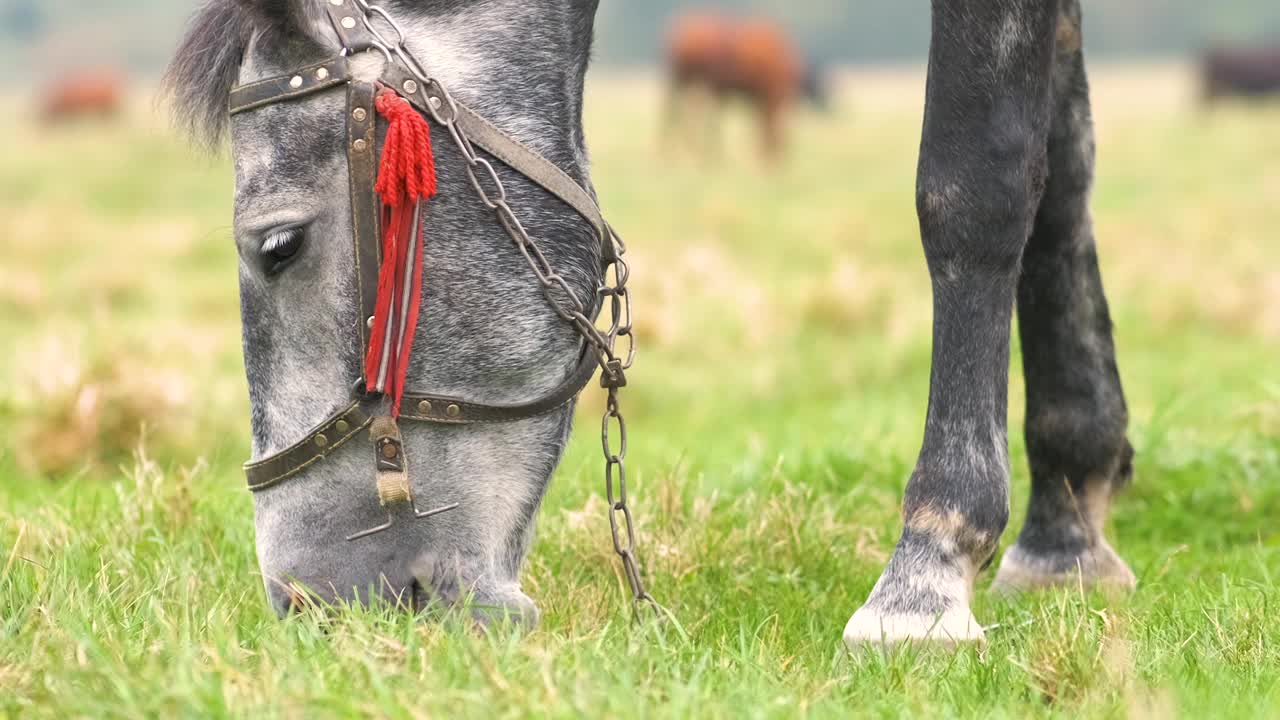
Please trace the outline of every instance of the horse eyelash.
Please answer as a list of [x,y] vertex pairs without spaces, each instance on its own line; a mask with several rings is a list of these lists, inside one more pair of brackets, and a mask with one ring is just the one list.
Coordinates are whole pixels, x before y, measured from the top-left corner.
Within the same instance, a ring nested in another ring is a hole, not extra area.
[[298,227],[291,227],[273,231],[267,234],[262,243],[261,250],[262,254],[270,254],[286,246],[297,239],[298,236],[302,233],[302,229]]

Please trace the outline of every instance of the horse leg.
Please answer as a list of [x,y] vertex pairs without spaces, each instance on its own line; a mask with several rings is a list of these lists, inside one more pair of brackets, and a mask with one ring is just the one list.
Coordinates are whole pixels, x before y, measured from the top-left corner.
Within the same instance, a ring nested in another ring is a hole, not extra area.
[[688,139],[688,133],[681,133],[681,127],[688,110],[690,81],[686,73],[677,68],[671,71],[668,80],[659,134],[659,149],[670,149],[669,145],[673,135],[682,134],[684,141]]
[[767,97],[760,101],[760,117],[762,136],[762,147],[765,160],[772,165],[777,165],[781,159],[783,148],[783,129],[785,101],[777,98]]
[[1082,54],[1079,0],[1063,0],[1052,86],[1053,119],[1048,145],[1049,179],[1024,258],[1017,303],[1027,397],[1025,436],[1032,478],[1028,517],[1015,545],[1005,554],[995,581],[998,588],[1021,589],[1064,583],[1107,584],[1130,588],[1136,583],[1132,572],[1108,544],[1102,532],[1113,493],[1129,479],[1133,451],[1126,438],[1127,409],[1116,364],[1111,324],[1098,264],[1088,203],[1094,168],[1094,146],[1088,87]]
[[864,605],[849,620],[843,637],[849,646],[925,638],[948,644],[983,640],[983,631],[969,610],[975,576],[992,558],[1008,518],[1008,459],[1006,425],[1010,332],[1019,267],[1045,181],[1050,84],[1058,3],[1054,0],[933,0],[933,29],[926,108],[917,183],[917,207],[934,300],[932,375],[923,445],[904,497],[904,532],[888,564]]
[[706,89],[703,108],[704,113],[701,154],[704,161],[710,164],[720,162],[723,158],[725,151],[724,128],[725,119],[728,113],[729,97],[725,90],[716,86],[714,82],[709,82]]

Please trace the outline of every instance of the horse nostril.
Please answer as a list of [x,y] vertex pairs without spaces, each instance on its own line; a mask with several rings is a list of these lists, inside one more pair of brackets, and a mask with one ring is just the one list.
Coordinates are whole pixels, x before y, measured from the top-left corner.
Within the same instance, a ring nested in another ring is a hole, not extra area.
[[416,614],[425,610],[431,603],[431,599],[429,594],[419,581],[415,578],[409,588],[408,595],[412,612]]

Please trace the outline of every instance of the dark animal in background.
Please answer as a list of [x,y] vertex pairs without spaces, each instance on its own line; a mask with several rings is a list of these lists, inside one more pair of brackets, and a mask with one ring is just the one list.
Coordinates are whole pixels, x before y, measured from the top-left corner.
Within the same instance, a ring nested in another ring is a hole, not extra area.
[[1228,96],[1254,97],[1268,95],[1280,95],[1280,46],[1246,49],[1215,49],[1207,53],[1202,64],[1204,99],[1208,104]]
[[786,111],[798,101],[807,100],[819,107],[826,107],[827,101],[824,72],[818,65],[808,62],[779,25],[768,19],[736,19],[708,13],[681,16],[672,25],[668,35],[669,92],[665,135],[687,120],[686,112],[695,99],[695,92],[713,105],[706,121],[714,124],[725,101],[734,97],[745,99],[759,115],[763,152],[768,159],[778,159],[783,148],[784,122]]
[[117,116],[123,107],[125,84],[121,75],[111,70],[87,70],[66,75],[47,89],[40,103],[42,117],[47,123],[88,117],[97,118],[111,118]]

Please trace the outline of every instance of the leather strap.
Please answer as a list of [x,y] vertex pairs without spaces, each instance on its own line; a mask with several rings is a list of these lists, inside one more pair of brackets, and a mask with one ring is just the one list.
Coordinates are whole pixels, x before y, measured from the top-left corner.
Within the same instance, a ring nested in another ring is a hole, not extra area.
[[404,503],[412,503],[412,489],[408,478],[406,461],[402,437],[397,420],[389,416],[381,416],[373,419],[370,429],[370,437],[373,443],[375,456],[376,482],[380,503],[384,507]]
[[365,11],[357,6],[354,0],[322,0],[334,29],[340,40],[347,54],[369,49],[377,45],[376,39],[364,24]]
[[[592,194],[556,165],[501,130],[463,104],[456,103],[458,110],[457,121],[474,143],[569,206],[592,226],[601,242],[602,255],[606,261],[612,260],[614,234],[602,214]],[[307,67],[292,74],[268,79],[237,87],[231,92],[230,113],[234,115],[265,106],[304,97],[341,84],[366,85],[352,82],[347,57],[339,57]],[[408,82],[421,86],[412,75],[398,65],[390,65],[383,71],[382,82],[402,93],[419,111],[430,116],[426,98],[421,89],[411,93],[404,90]],[[374,119],[371,102],[367,109],[369,127],[373,127]],[[368,155],[377,156],[373,142],[367,142]],[[349,113],[348,124],[350,134],[352,121]],[[348,147],[349,156],[353,154],[353,147]],[[348,107],[350,114],[357,108]],[[376,177],[376,158],[373,165]],[[348,137],[353,144],[356,138]]]
[[231,91],[228,108],[231,115],[235,115],[262,107],[308,96],[347,83],[351,80],[349,64],[345,57],[339,57],[305,67],[291,74],[275,77],[236,87]]
[[371,423],[371,417],[362,407],[361,402],[357,401],[329,417],[298,443],[276,454],[255,463],[248,464],[244,467],[250,490],[254,492],[264,490],[287,480],[318,461],[322,460],[358,434]]
[[360,306],[359,325],[361,368],[365,367],[362,359],[367,355],[371,320],[375,313],[381,247],[379,227],[380,201],[375,189],[378,169],[376,142],[375,86],[371,83],[353,81],[349,84],[347,113],[349,177],[353,235],[353,250]]
[[[585,351],[579,364],[565,380],[547,395],[528,403],[505,405],[485,405],[442,395],[405,393],[401,420],[456,425],[514,422],[544,415],[567,406],[594,377],[598,362],[593,354]],[[380,400],[366,398],[355,402],[325,420],[303,440],[279,453],[244,467],[250,492],[259,492],[284,482],[325,457],[371,424]]]
[[[607,260],[611,259],[613,234],[593,196],[559,167],[498,128],[463,104],[454,100],[458,110],[457,122],[475,145],[480,147],[563,202],[585,219],[596,232]],[[419,89],[409,93],[406,88],[422,85],[400,65],[390,65],[383,71],[382,82],[396,90],[421,112],[431,117],[426,95]]]
[[491,405],[471,402],[448,396],[407,392],[403,395],[401,420],[460,425],[513,422],[544,415],[564,407],[575,398],[593,378],[598,367],[598,361],[592,353],[586,351],[576,368],[561,384],[544,396],[528,403]]

